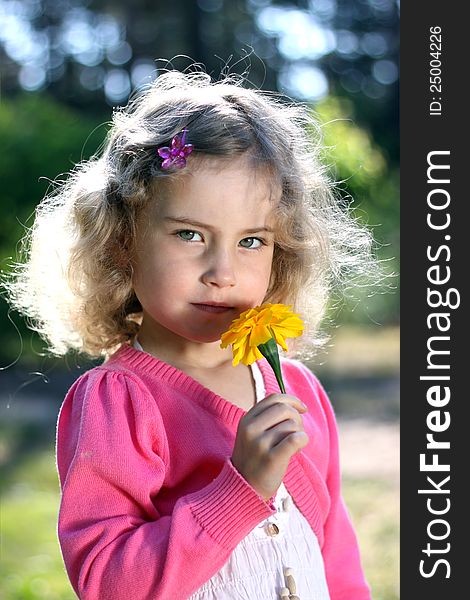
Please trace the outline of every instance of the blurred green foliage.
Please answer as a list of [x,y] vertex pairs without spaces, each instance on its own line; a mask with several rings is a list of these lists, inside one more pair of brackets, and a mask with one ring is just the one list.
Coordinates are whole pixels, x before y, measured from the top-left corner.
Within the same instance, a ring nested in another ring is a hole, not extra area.
[[397,324],[399,319],[398,271],[399,267],[399,227],[400,223],[399,200],[399,167],[388,155],[387,151],[376,143],[369,129],[357,125],[356,105],[349,98],[330,96],[315,106],[315,113],[321,124],[324,146],[324,161],[330,168],[332,178],[337,184],[337,192],[343,199],[354,217],[372,230],[375,242],[375,253],[381,264],[382,281],[371,287],[368,281],[360,282],[341,299],[334,321],[361,324]]
[[14,256],[16,244],[24,232],[25,226],[31,225],[31,216],[39,200],[45,195],[52,181],[71,169],[81,158],[90,156],[96,149],[103,137],[103,127],[90,136],[99,123],[52,100],[45,95],[35,94],[21,94],[14,99],[2,100],[0,107],[0,138],[2,142],[2,152],[0,156],[0,179],[2,183],[0,210],[1,225],[0,232],[0,250],[4,267],[5,256]]
[[[61,180],[61,174],[68,172],[77,162],[92,155],[103,141],[106,127],[100,126],[100,122],[56,102],[46,95],[36,94],[21,94],[14,99],[4,100],[0,103],[0,138],[2,142],[2,152],[0,156],[0,179],[1,183],[0,200],[0,270],[7,273],[20,257],[21,249],[19,242],[33,222],[35,207],[44,195],[50,190],[54,180]],[[0,299],[0,330],[2,341],[0,348],[0,360],[3,365],[8,364],[23,352],[28,356],[38,351],[44,345],[30,336],[23,320],[14,314],[9,317],[8,307],[5,301]],[[31,344],[38,347],[32,351]]]
[[57,475],[54,468],[54,457],[52,452],[31,452],[24,460],[15,459],[14,467],[4,481],[5,489],[2,494],[2,558],[0,566],[0,577],[2,591],[4,600],[72,600],[76,597],[67,579],[56,536],[56,525],[59,502],[59,489]]
[[356,216],[374,229],[376,239],[395,244],[399,226],[399,195],[398,168],[389,159],[386,150],[376,144],[369,130],[357,125],[354,103],[350,99],[330,96],[315,107],[317,115],[322,123],[327,165],[331,165],[335,180],[340,182],[340,187],[346,195],[351,195]]

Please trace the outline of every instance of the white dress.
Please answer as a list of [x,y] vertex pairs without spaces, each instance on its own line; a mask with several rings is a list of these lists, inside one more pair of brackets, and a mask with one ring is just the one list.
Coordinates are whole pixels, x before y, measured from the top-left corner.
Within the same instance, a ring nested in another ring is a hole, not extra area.
[[[274,502],[276,513],[255,527],[236,547],[223,567],[191,596],[187,600],[279,600],[281,589],[291,587],[295,583],[295,595],[301,600],[330,600],[325,574],[323,559],[316,536],[305,518],[296,506],[286,488],[282,483],[276,495]],[[251,367],[256,389],[256,398],[257,402],[265,397],[265,389],[262,375],[257,364],[253,363]],[[289,568],[291,576],[286,581],[285,572]],[[141,344],[135,342],[136,349],[142,350]]]

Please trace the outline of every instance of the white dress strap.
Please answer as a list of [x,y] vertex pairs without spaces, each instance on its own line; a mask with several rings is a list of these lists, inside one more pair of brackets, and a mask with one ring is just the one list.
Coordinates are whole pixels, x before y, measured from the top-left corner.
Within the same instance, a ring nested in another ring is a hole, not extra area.
[[266,396],[266,392],[263,377],[260,369],[257,363],[255,362],[250,365],[251,369],[252,376],[254,381],[255,387],[256,402],[261,401]]

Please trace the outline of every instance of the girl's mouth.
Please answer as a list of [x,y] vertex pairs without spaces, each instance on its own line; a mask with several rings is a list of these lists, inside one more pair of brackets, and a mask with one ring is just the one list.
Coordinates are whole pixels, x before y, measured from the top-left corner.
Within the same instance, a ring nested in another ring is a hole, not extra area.
[[196,303],[191,303],[194,307],[202,311],[212,313],[225,313],[229,311],[233,310],[234,307],[223,305],[210,304]]

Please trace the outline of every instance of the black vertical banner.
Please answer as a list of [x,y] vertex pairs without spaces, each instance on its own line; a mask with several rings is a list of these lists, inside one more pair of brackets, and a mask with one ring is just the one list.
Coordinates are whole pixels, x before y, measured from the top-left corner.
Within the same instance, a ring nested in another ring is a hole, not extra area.
[[401,600],[470,598],[467,538],[470,534],[470,498],[468,482],[470,478],[469,386],[463,377],[470,372],[469,353],[468,282],[470,275],[470,191],[469,61],[470,29],[456,2],[430,0],[423,2],[408,0],[401,4],[401,174],[402,271],[401,302],[402,325],[401,458]]

